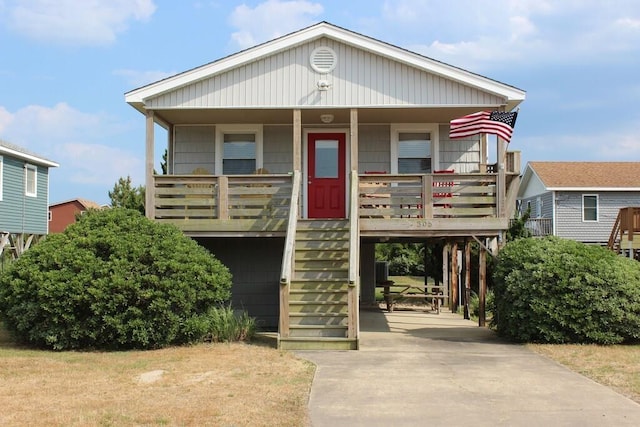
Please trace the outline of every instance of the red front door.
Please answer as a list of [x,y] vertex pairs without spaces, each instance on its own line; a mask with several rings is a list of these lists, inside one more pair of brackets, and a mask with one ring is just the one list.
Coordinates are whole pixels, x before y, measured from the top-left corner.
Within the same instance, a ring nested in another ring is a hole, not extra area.
[[346,138],[344,133],[309,133],[308,138],[308,218],[345,218],[345,154]]

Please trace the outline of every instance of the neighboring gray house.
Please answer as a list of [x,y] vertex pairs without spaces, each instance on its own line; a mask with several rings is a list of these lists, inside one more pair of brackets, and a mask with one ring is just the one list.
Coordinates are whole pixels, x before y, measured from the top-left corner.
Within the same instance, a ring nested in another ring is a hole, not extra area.
[[0,255],[6,250],[10,250],[13,257],[18,257],[34,241],[48,233],[49,172],[49,168],[58,166],[58,164],[10,143],[0,140]]
[[518,195],[520,213],[531,208],[531,217],[528,226],[535,235],[553,235],[591,244],[607,245],[620,210],[627,207],[640,206],[640,162],[540,162],[528,162],[525,168]]

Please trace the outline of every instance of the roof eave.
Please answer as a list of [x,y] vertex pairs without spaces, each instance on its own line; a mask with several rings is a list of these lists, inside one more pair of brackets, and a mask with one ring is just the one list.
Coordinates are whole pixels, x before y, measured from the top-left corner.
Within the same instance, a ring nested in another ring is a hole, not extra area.
[[574,191],[584,192],[588,191],[595,192],[640,192],[640,187],[547,187],[548,191]]
[[31,154],[25,153],[6,147],[2,146],[0,149],[0,155],[8,155],[12,157],[27,161],[36,164],[49,167],[59,167],[59,164],[50,160],[39,157]]

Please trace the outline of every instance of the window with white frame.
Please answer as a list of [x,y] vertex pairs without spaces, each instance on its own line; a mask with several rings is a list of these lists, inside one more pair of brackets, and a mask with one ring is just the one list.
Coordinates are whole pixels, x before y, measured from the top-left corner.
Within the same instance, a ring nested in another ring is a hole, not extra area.
[[37,167],[29,164],[25,164],[25,195],[31,197],[37,197]]
[[253,174],[257,169],[262,167],[262,130],[260,126],[219,126],[217,133],[216,168],[218,172],[224,175]]
[[3,158],[4,157],[0,156],[0,201],[4,200],[3,199]]
[[400,124],[391,126],[391,169],[392,173],[408,174],[421,174],[432,173],[437,163],[433,153],[437,150],[435,146],[437,139],[437,126],[421,125],[414,124],[404,125]]
[[582,195],[582,220],[585,222],[598,221],[598,195]]

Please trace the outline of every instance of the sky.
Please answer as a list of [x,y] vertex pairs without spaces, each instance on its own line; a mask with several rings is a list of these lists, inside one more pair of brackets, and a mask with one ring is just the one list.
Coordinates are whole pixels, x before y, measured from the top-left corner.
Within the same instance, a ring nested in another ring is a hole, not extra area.
[[268,0],[258,1],[158,0],[0,0],[0,138],[61,164],[50,171],[50,203],[82,197],[103,204],[109,203],[108,193],[120,178],[130,176],[134,185],[144,185],[144,117],[124,101],[124,94],[138,87],[190,69],[319,22],[324,21],[526,90],[509,149],[522,151],[523,166],[528,161],[640,161],[640,2],[636,0],[473,0]]

